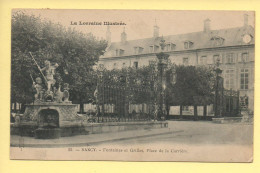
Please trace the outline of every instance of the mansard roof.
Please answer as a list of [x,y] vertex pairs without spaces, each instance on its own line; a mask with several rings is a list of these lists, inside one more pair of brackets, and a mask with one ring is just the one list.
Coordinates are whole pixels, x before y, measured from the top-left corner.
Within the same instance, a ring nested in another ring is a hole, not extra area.
[[[202,31],[184,34],[164,36],[163,37],[166,43],[171,43],[177,45],[173,51],[179,51],[190,50],[210,48],[219,47],[236,46],[243,45],[254,44],[254,28],[251,26],[244,26],[242,27],[238,27],[225,29],[215,30],[211,30],[207,32]],[[100,58],[116,57],[115,53],[114,53],[116,49],[120,49],[124,50],[124,54],[120,57],[124,56],[128,56],[135,55],[134,47],[142,47],[143,49],[142,54],[149,54],[149,47],[153,45],[159,45],[161,37],[156,38],[152,37],[152,38],[139,39],[126,41],[125,43],[119,42],[114,42],[110,44],[106,51],[105,55]],[[211,41],[212,37],[219,37],[224,39],[223,44],[217,46],[212,44],[211,45]],[[243,36],[246,34],[251,35],[252,39],[250,43],[243,42]],[[192,47],[186,50],[183,43],[189,41],[193,43]]]

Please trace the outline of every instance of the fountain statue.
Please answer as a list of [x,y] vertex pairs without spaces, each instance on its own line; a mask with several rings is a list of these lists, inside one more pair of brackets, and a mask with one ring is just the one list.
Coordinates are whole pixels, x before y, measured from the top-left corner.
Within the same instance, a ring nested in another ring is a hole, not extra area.
[[37,102],[42,101],[43,97],[43,92],[44,94],[42,83],[42,79],[39,77],[36,78],[36,82],[37,83],[33,82],[33,87],[36,91],[36,94],[34,95],[36,103]]

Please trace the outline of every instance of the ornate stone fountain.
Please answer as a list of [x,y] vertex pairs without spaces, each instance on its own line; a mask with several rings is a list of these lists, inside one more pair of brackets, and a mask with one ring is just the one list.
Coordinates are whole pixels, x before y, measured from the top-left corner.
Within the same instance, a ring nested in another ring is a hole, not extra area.
[[77,105],[73,104],[69,101],[69,85],[65,82],[63,92],[61,90],[61,85],[57,90],[54,86],[55,82],[56,82],[54,78],[55,70],[59,64],[51,65],[50,61],[45,61],[45,67],[41,69],[39,68],[45,81],[45,88],[42,82],[42,78],[38,77],[36,79],[33,83],[33,87],[36,93],[34,94],[35,99],[34,103],[26,105],[25,113],[24,114],[21,123],[29,122],[37,126],[37,128],[35,131],[35,138],[56,138],[60,137],[60,129],[76,122],[79,120],[77,113]]

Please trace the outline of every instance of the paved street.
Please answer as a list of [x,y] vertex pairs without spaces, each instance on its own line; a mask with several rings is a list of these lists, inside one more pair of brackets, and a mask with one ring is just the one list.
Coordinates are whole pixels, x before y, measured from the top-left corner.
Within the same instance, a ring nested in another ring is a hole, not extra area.
[[229,144],[244,145],[248,145],[252,144],[253,138],[253,124],[240,124],[236,123],[230,124],[215,124],[210,121],[206,122],[198,121],[169,121],[169,128],[176,131],[176,133],[170,133],[148,137],[127,140],[117,141],[110,143],[127,145],[140,144],[149,144],[153,143],[162,144],[168,143],[173,144],[193,144],[191,145],[206,144],[210,145],[213,144]]
[[[216,124],[209,121],[169,121],[168,128],[155,129],[137,130],[119,132],[96,134],[87,135],[83,135],[68,137],[63,137],[59,139],[45,140],[37,139],[30,137],[22,137],[23,145],[29,147],[53,147],[76,146],[99,145],[116,144],[120,145],[147,144],[164,144],[168,143],[173,145],[178,144],[194,145],[205,144],[211,145],[212,144],[225,144],[248,145],[252,144],[253,138],[253,125],[251,124],[234,123],[226,124]],[[11,137],[11,146],[20,146],[21,141],[21,137],[13,135]]]

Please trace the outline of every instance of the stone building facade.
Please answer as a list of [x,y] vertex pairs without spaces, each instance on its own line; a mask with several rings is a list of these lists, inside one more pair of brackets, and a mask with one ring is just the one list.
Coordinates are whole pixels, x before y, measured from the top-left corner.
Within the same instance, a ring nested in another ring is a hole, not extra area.
[[[184,34],[164,36],[163,37],[166,42],[165,52],[170,55],[169,58],[172,62],[178,65],[207,66],[214,66],[218,59],[220,62],[220,67],[223,71],[224,85],[225,88],[240,91],[240,96],[245,96],[249,109],[253,111],[254,105],[254,65],[255,57],[254,53],[255,41],[255,32],[253,27],[248,24],[248,15],[244,14],[244,25],[240,27],[231,28],[216,30],[212,30],[210,27],[210,20],[206,19],[204,22],[204,29],[203,31]],[[131,66],[136,68],[147,65],[156,61],[156,55],[160,50],[159,43],[161,39],[159,35],[159,26],[155,25],[153,37],[144,39],[132,40],[127,40],[127,34],[124,30],[121,34],[121,42],[111,42],[111,33],[108,27],[107,34],[107,39],[109,44],[105,53],[104,56],[100,57],[99,65],[103,66],[107,69],[122,68]]]

